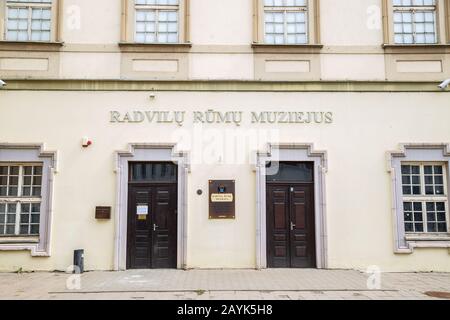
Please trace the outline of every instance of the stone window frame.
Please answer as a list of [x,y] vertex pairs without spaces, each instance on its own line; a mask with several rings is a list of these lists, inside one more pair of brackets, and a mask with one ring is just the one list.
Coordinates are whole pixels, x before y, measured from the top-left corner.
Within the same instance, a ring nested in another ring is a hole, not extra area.
[[57,151],[45,151],[44,144],[22,144],[0,143],[0,162],[7,163],[40,163],[43,165],[42,186],[41,196],[42,198],[41,205],[39,237],[6,237],[0,238],[0,251],[31,251],[31,256],[42,257],[49,257],[51,254],[51,229],[53,210],[53,187],[54,177],[57,172]]
[[412,144],[401,144],[398,151],[392,151],[388,152],[388,172],[390,173],[392,193],[392,213],[394,237],[394,253],[407,254],[412,254],[415,248],[446,248],[450,249],[450,230],[446,233],[440,233],[406,234],[404,225],[403,200],[401,168],[402,163],[416,163],[425,162],[444,163],[447,171],[447,190],[449,190],[450,162],[450,144]]
[[257,47],[261,46],[268,47],[282,47],[286,48],[293,47],[322,47],[320,33],[320,0],[308,0],[308,43],[304,44],[266,44],[264,40],[265,39],[264,28],[264,0],[253,0],[253,47]]
[[393,0],[382,0],[383,33],[383,38],[384,40],[383,47],[404,48],[425,47],[430,49],[450,44],[450,0],[436,0],[436,23],[437,43],[431,44],[396,44],[394,38],[394,30],[393,17],[394,13],[393,6]]
[[115,221],[114,254],[114,271],[126,271],[128,214],[128,187],[129,181],[128,176],[129,172],[128,167],[130,162],[136,162],[169,161],[178,164],[178,172],[177,227],[177,269],[186,269],[187,265],[187,192],[187,182],[190,171],[189,153],[176,150],[176,144],[168,143],[129,143],[126,151],[115,151],[115,158],[116,188]]
[[149,48],[156,47],[174,48],[185,47],[191,47],[190,36],[190,0],[179,0],[179,17],[178,21],[179,25],[178,31],[179,35],[179,39],[178,43],[141,43],[135,42],[135,0],[122,0],[121,27],[121,33],[119,45],[123,47],[134,47],[132,46]]
[[328,240],[326,204],[326,181],[325,177],[328,170],[328,156],[326,151],[321,151],[315,150],[313,144],[303,143],[268,143],[266,151],[255,152],[253,161],[256,178],[256,269],[267,269],[267,240],[266,217],[266,166],[267,162],[280,161],[285,161],[314,162],[314,186],[315,230],[316,258],[316,263],[317,269],[328,269]]
[[[55,44],[60,45],[62,44],[61,35],[62,24],[63,10],[63,0],[53,0],[51,5],[52,7],[51,30],[51,36],[50,41],[34,41],[30,40],[26,41],[20,41],[6,40],[6,33],[7,29],[6,25],[7,21],[7,5],[6,1],[0,1],[0,43],[17,44],[23,44],[44,45]],[[20,6],[19,4],[16,6]]]

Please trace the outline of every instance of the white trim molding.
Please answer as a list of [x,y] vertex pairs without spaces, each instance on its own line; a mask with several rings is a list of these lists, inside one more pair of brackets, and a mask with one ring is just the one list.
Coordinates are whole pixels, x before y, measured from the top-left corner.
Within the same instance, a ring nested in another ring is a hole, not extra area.
[[435,162],[446,163],[447,173],[447,190],[450,190],[449,179],[450,149],[450,144],[442,143],[407,143],[401,144],[398,151],[391,151],[387,153],[387,168],[390,175],[392,190],[392,216],[394,236],[394,253],[403,254],[412,254],[415,248],[448,248],[450,254],[450,233],[442,234],[434,234],[426,233],[418,235],[410,235],[405,232],[403,207],[401,167],[402,162]]
[[266,151],[256,153],[255,165],[256,175],[256,202],[257,213],[256,230],[256,263],[258,269],[262,269],[267,268],[267,242],[266,219],[266,163],[276,161],[314,162],[314,172],[315,226],[317,268],[325,270],[328,266],[328,255],[326,211],[325,176],[328,166],[326,151],[315,151],[312,144],[285,143],[279,144],[268,144]]
[[57,172],[57,151],[45,151],[44,144],[28,144],[0,143],[0,162],[6,163],[23,162],[38,162],[43,164],[42,193],[39,236],[38,238],[31,237],[19,238],[15,239],[9,238],[0,239],[0,251],[30,251],[32,257],[49,257],[51,254],[51,232],[53,209],[53,190],[54,176]]
[[178,164],[178,196],[177,211],[178,215],[177,220],[177,269],[186,269],[187,253],[187,178],[190,171],[189,153],[176,151],[176,145],[168,143],[133,143],[128,145],[127,151],[116,151],[115,166],[117,188],[115,210],[115,236],[114,271],[126,270],[127,227],[128,203],[128,164],[132,161],[170,161]]

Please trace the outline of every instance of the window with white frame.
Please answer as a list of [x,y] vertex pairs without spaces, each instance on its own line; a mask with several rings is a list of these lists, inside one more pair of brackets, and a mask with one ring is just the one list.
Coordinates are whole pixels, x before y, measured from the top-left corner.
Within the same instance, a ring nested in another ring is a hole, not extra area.
[[41,203],[42,201],[42,180],[43,168],[42,164],[4,164],[0,163],[0,237],[9,236],[38,236],[39,234]]
[[264,0],[264,36],[266,44],[308,44],[308,0]]
[[136,22],[135,29],[135,42],[140,43],[179,43],[179,0],[135,0],[135,18]]
[[9,41],[51,41],[52,17],[52,4],[53,0],[7,0],[6,13],[6,28],[5,39]]
[[446,175],[447,169],[445,164],[437,163],[402,163],[401,168],[404,220],[406,233],[444,233],[448,232],[448,200]]
[[394,11],[393,15],[394,27],[394,40],[396,44],[433,44],[437,43],[437,24],[436,26],[437,7],[436,0],[393,0],[393,5]]

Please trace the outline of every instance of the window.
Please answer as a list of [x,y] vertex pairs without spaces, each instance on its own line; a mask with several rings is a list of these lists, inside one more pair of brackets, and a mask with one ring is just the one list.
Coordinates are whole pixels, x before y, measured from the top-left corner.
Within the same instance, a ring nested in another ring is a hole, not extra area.
[[399,151],[389,152],[389,170],[391,174],[393,203],[392,208],[394,226],[394,253],[412,254],[415,248],[450,248],[449,207],[449,196],[448,192],[449,184],[450,144],[443,144],[424,143],[420,144],[402,144]]
[[320,45],[319,27],[320,5],[320,0],[254,0],[254,29],[253,42],[255,46],[262,45]]
[[448,200],[446,185],[446,168],[444,164],[425,163],[425,164],[414,163],[412,164],[402,164],[401,168],[404,218],[405,228],[405,233],[444,233],[448,232]]
[[56,166],[57,153],[44,150],[41,144],[20,144],[0,143],[0,250],[18,251],[29,250],[32,256],[50,256],[50,243],[52,212],[52,199],[54,175],[57,171]]
[[189,6],[190,0],[122,0],[121,40],[119,44],[123,48],[137,45],[148,50],[156,46],[141,46],[144,44],[168,45],[182,47],[190,47],[189,36]]
[[8,41],[43,41],[48,42],[52,40],[52,0],[7,0],[6,12],[6,32],[5,39]]
[[382,0],[383,10],[383,23],[384,47],[395,48],[402,48],[414,47],[414,45],[429,46],[431,49],[437,45],[444,45],[449,43],[450,39],[450,21],[449,17],[450,3],[448,0]]
[[135,31],[135,42],[140,43],[179,43],[179,0],[135,0],[135,16],[136,20]]
[[437,11],[436,0],[393,0],[394,16],[393,15],[394,27],[394,39],[396,44],[433,44],[437,43],[436,13]]
[[264,10],[265,44],[308,44],[308,7],[307,0],[264,0]]
[[41,198],[42,184],[42,164],[0,164],[0,236],[39,236]]

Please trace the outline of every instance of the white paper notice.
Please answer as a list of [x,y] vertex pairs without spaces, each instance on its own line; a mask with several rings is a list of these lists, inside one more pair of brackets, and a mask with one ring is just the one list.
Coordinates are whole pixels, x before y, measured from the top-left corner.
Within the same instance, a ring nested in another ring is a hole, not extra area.
[[146,205],[137,205],[136,214],[139,215],[148,215],[148,206]]

